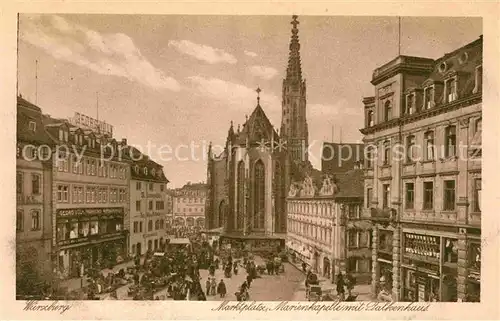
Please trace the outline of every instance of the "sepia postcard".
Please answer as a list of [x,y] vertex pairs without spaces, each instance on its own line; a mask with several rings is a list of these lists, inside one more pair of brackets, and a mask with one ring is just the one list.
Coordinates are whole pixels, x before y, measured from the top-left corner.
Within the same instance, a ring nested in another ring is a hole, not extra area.
[[499,282],[497,192],[498,136],[498,3],[366,3],[204,2],[192,3],[44,3],[13,2],[2,6],[2,113],[3,133],[2,236],[2,319],[488,319],[500,318],[497,300]]

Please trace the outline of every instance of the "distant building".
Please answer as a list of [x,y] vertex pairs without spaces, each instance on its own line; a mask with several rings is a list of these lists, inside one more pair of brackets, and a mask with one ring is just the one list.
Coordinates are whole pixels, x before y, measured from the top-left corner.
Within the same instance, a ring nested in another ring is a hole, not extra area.
[[340,173],[344,173],[351,170],[362,168],[364,161],[364,143],[343,143],[323,142],[322,153],[321,172],[333,175]]
[[51,153],[53,142],[45,130],[43,122],[41,109],[18,96],[17,105],[17,148],[16,173],[16,294],[39,294],[41,282],[50,282],[50,277],[52,273],[51,255],[52,249],[52,210],[51,206],[52,190],[52,157]]
[[203,229],[205,226],[205,210],[207,191],[207,185],[204,183],[188,183],[181,188],[172,190],[173,221],[173,226],[176,227],[199,227]]
[[142,256],[147,250],[151,251],[162,249],[166,239],[170,216],[169,213],[170,207],[167,189],[168,180],[163,171],[163,167],[149,158],[134,148],[129,146],[127,152],[135,155],[131,164],[130,191],[130,216],[128,229],[130,232],[130,253],[134,256]]
[[[392,293],[394,300],[417,301],[478,301],[480,296],[481,228],[481,176],[482,90],[482,49],[483,37],[435,60],[426,58],[401,56],[374,70],[371,82],[374,86],[375,96],[363,99],[365,114],[364,142],[370,150],[365,163],[365,213],[370,213],[374,223],[373,238],[373,268],[372,283],[375,294],[383,287]],[[395,146],[404,146],[403,157],[395,157]]]

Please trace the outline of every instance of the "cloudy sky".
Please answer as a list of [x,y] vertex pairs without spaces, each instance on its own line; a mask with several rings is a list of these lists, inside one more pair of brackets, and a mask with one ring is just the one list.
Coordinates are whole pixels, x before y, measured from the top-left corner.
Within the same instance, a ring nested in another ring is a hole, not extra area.
[[[34,103],[37,88],[37,102],[44,112],[57,117],[69,117],[78,112],[97,117],[96,99],[99,95],[99,118],[113,125],[116,139],[127,138],[129,143],[139,147],[164,166],[172,187],[179,187],[188,181],[206,180],[205,148],[210,140],[216,145],[224,145],[230,121],[241,125],[256,106],[255,88],[261,87],[261,105],[276,128],[280,128],[281,86],[287,63],[291,17],[284,16],[76,15],[20,15],[19,66],[19,94]],[[323,140],[332,141],[332,127],[334,141],[357,142],[361,140],[359,129],[363,126],[362,98],[375,93],[370,82],[372,70],[392,59],[398,54],[398,19],[394,17],[307,17],[300,17],[299,34],[303,74],[307,82],[307,105],[313,166],[320,168],[319,151]],[[401,54],[436,58],[478,38],[482,31],[481,18],[427,18],[403,17],[402,21]],[[35,85],[35,72],[38,59],[38,86]]]

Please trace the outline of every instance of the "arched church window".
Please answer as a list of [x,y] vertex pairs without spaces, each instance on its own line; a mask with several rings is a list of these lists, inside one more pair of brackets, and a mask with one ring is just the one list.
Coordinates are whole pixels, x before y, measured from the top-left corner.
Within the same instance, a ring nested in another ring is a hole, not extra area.
[[245,214],[245,210],[244,201],[245,197],[244,193],[245,193],[244,187],[245,181],[245,166],[243,161],[238,162],[237,181],[237,207],[236,228],[241,230],[243,227],[243,218]]
[[255,200],[254,207],[255,210],[254,215],[254,228],[259,229],[264,228],[265,216],[265,170],[263,162],[260,159],[255,165],[254,173],[255,177],[255,197],[254,202]]

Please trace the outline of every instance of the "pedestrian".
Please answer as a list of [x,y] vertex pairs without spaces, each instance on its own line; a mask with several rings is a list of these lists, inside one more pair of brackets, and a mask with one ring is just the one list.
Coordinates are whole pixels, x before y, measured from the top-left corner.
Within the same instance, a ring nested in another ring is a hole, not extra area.
[[339,297],[340,298],[338,299],[343,301],[345,296],[345,290],[344,288],[345,284],[343,276],[341,272],[339,272],[339,274],[337,276],[336,287],[337,293]]
[[217,289],[217,293],[220,294],[220,297],[223,298],[225,297],[226,291],[226,286],[223,280],[222,278],[218,285]]
[[353,274],[347,273],[346,276],[346,286],[348,293],[349,298],[352,294],[352,291],[354,287],[355,283],[355,278],[351,275]]
[[234,275],[237,275],[238,273],[238,266],[237,262],[234,262],[233,269]]
[[208,296],[210,295],[210,291],[211,285],[210,278],[207,278],[206,285],[206,295]]
[[216,290],[217,284],[214,277],[213,279],[212,277],[211,284],[211,295],[216,295]]
[[248,274],[246,278],[246,283],[247,281],[248,288],[250,288],[252,280],[252,278],[251,274]]

